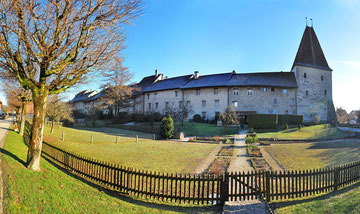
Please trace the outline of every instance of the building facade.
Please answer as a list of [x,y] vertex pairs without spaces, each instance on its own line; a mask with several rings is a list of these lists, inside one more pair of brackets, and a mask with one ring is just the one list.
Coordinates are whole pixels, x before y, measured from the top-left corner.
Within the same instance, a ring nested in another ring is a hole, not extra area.
[[241,73],[232,72],[209,75],[201,75],[197,70],[193,74],[168,78],[156,70],[154,75],[143,78],[137,85],[139,89],[131,99],[132,106],[125,108],[124,112],[144,114],[154,112],[165,114],[171,113],[175,116],[183,116],[190,121],[196,113],[206,120],[214,120],[217,114],[224,112],[228,106],[233,106],[239,115],[258,114],[297,114],[304,115],[304,121],[312,121],[315,116],[320,116],[322,121],[329,121],[336,120],[332,99],[332,69],[329,67],[313,27],[306,26],[302,39],[291,70],[287,72]]

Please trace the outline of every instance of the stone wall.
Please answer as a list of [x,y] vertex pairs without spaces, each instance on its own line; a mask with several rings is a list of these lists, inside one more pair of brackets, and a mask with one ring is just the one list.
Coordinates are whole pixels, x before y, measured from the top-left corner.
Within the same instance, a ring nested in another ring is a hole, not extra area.
[[304,114],[304,121],[313,121],[315,115],[319,115],[322,121],[328,121],[328,102],[331,101],[332,103],[332,71],[316,68],[296,65],[293,70],[295,72],[296,78],[298,84],[298,88],[296,97],[297,107],[298,114]]

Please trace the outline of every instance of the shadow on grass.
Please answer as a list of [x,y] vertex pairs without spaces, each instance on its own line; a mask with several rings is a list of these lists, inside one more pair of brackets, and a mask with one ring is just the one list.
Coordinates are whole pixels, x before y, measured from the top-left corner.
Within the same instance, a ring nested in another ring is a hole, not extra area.
[[25,167],[26,167],[26,163],[18,157],[12,153],[2,148],[0,148],[0,152],[2,155],[6,155],[12,158],[17,161]]
[[339,190],[330,192],[325,194],[309,198],[295,200],[291,201],[287,201],[275,202],[270,203],[273,208],[277,209],[289,206],[300,204],[308,202],[311,202],[324,200],[340,195],[349,191],[360,187],[360,182],[358,182],[356,183],[351,185],[343,188]]
[[120,193],[120,192],[107,189],[95,183],[91,182],[87,180],[82,177],[72,173],[68,170],[60,166],[50,158],[43,156],[41,156],[55,167],[66,174],[78,180],[83,182],[88,185],[99,190],[99,191],[103,192],[112,197],[114,197],[126,202],[139,206],[158,209],[166,211],[180,212],[191,213],[200,213],[205,211],[208,212],[220,213],[222,208],[220,205],[213,205],[197,207],[193,205],[191,206],[183,206],[179,205],[179,206],[163,203],[165,204],[149,201],[145,201],[146,199],[141,200],[141,198],[138,200],[129,195],[125,193]]

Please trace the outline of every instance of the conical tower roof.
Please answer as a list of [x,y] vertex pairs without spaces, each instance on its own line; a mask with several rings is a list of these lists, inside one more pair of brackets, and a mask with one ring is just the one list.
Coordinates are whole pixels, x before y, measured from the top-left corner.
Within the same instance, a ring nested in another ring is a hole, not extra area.
[[317,37],[313,27],[307,26],[306,26],[300,45],[296,56],[291,71],[297,65],[301,65],[319,68],[332,71],[328,64]]

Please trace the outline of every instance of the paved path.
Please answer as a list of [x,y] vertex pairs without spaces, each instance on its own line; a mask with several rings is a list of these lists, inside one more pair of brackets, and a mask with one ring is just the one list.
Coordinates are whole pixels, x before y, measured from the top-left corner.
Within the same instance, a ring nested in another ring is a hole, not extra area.
[[228,172],[243,171],[250,171],[255,169],[251,166],[250,159],[250,158],[246,156],[246,148],[245,139],[247,130],[240,130],[238,134],[238,135],[235,136],[235,140],[234,144],[235,148],[234,153],[235,154],[231,160],[231,161],[228,168]]
[[270,213],[267,208],[267,206],[265,203],[265,202],[258,200],[250,200],[248,201],[226,202],[223,209],[223,214],[268,214]]
[[[4,139],[8,130],[7,128],[10,127],[11,122],[8,120],[0,120],[0,148],[2,148],[3,147]],[[3,182],[2,177],[1,164],[2,158],[1,160],[1,155],[2,153],[0,151],[0,213],[3,213]]]
[[359,128],[355,128],[343,127],[336,127],[339,129],[343,131],[348,131],[360,133],[360,129]]

